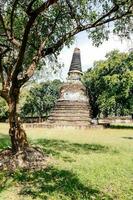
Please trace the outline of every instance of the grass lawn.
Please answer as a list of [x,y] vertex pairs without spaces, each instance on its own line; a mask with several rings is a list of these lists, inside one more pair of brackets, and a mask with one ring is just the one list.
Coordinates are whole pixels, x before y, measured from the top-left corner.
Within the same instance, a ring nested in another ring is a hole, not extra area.
[[[0,200],[30,200],[34,199],[53,200],[117,200],[133,200],[133,130],[127,129],[92,129],[88,130],[67,128],[69,129],[27,129],[27,133],[31,143],[42,147],[45,153],[53,158],[53,162],[47,169],[36,172],[17,171],[13,174],[0,172]],[[7,134],[9,128],[4,124],[0,124],[0,149],[10,145]]]

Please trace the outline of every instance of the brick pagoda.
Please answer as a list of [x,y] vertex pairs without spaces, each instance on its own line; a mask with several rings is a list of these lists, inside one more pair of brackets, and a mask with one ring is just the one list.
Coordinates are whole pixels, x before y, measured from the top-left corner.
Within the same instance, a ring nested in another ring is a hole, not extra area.
[[47,121],[47,125],[56,126],[65,126],[88,127],[90,124],[91,119],[90,118],[90,109],[89,100],[86,94],[86,89],[84,85],[83,85],[81,81],[82,71],[81,65],[80,50],[79,48],[75,48],[74,51],[70,67],[68,74],[67,82],[62,85],[60,89],[60,97],[57,102],[54,109],[51,113]]

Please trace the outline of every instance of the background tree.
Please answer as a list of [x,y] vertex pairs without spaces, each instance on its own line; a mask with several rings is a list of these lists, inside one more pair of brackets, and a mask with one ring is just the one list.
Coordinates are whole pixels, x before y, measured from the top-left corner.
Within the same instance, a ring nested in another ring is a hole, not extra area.
[[46,81],[48,82],[33,85],[30,89],[25,100],[25,101],[21,107],[21,113],[20,113],[22,117],[37,117],[41,118],[43,117],[47,117],[49,113],[54,106],[56,101],[59,97],[59,91],[61,84],[60,80],[56,80],[52,81]]
[[8,115],[8,106],[6,102],[3,98],[0,98],[0,119],[3,120],[7,119]]
[[133,111],[133,52],[127,53],[120,53],[119,51],[115,50],[106,55],[106,60],[100,61],[98,61],[94,63],[94,67],[87,72],[84,76],[84,81],[86,85],[88,92],[89,95],[90,93],[90,102],[92,106],[93,113],[93,117],[95,117],[99,114],[101,114],[106,117],[109,115],[121,116],[126,115],[131,115]]
[[[25,132],[20,126],[17,115],[17,106],[19,99],[20,89],[34,74],[35,70],[39,69],[43,59],[47,56],[51,56],[51,54],[57,55],[63,47],[63,45],[70,45],[73,40],[73,36],[82,31],[87,30],[90,37],[96,45],[100,44],[104,39],[108,39],[110,30],[121,36],[129,37],[129,34],[132,32],[133,4],[132,0],[88,0],[72,0],[74,1],[66,0],[29,0],[31,1],[23,0],[8,0],[5,5],[0,10],[0,73],[2,85],[0,92],[1,97],[5,99],[9,107],[9,118],[10,128],[9,133],[11,138],[12,148],[14,153],[27,147],[28,143]],[[111,29],[109,24],[111,21]]]

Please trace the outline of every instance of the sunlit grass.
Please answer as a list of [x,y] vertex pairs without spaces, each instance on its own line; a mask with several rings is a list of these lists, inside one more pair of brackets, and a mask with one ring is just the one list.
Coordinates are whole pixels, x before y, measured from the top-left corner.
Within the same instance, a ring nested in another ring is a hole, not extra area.
[[[27,129],[26,131],[31,143],[39,146],[43,149],[45,153],[53,158],[52,166],[50,166],[45,170],[37,172],[21,172],[19,171],[10,175],[1,173],[1,183],[2,187],[0,195],[0,199],[5,200],[9,199],[9,195],[16,200],[44,199],[53,200],[76,200],[80,199],[87,200],[91,199],[102,200],[116,199],[119,200],[129,200],[133,199],[133,130],[125,129],[75,129],[71,128],[63,129],[59,128],[53,129],[40,129]],[[0,124],[0,139],[3,144],[0,148],[4,148],[7,144],[8,137],[7,136],[8,131],[6,124]]]

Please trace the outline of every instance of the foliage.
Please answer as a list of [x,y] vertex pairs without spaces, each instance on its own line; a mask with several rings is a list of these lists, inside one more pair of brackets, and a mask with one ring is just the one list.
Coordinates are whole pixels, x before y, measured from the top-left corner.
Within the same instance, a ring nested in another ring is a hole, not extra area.
[[0,97],[0,118],[7,118],[8,114],[8,107],[5,100]]
[[29,117],[34,117],[32,116],[41,117],[47,116],[50,111],[54,106],[56,101],[59,96],[59,89],[61,85],[61,84],[60,80],[55,80],[51,82],[49,81],[42,83],[33,85],[30,89],[25,100],[21,106],[21,110],[20,113],[22,117],[28,116]]
[[94,63],[94,67],[86,72],[85,77],[84,75],[84,80],[88,90],[88,92],[90,95],[90,99],[93,111],[93,114],[95,118],[98,113],[100,114],[101,112],[104,116],[113,115],[118,116],[123,115],[127,115],[132,114],[133,110],[133,52],[125,53],[120,53],[119,51],[115,50],[106,55],[106,60],[100,61],[98,61]]
[[[110,31],[125,37],[129,37],[133,30],[132,21],[132,0],[113,1],[111,0],[104,1],[98,0],[82,0],[78,1],[76,0],[72,1],[48,0],[44,2],[43,0],[36,0],[26,1],[11,0],[6,2],[5,6],[0,11],[0,37],[1,59],[3,66],[2,68],[3,72],[2,79],[7,80],[3,76],[7,75],[10,79],[9,85],[14,78],[22,86],[33,74],[36,69],[44,65],[45,60],[47,55],[51,61],[53,58],[52,53],[56,57],[65,44],[66,45],[70,46],[73,41],[75,35],[81,31],[88,30],[88,35],[96,46],[108,39]],[[110,22],[112,22],[110,29]],[[33,69],[31,71],[31,64]],[[36,67],[32,66],[36,65]]]

